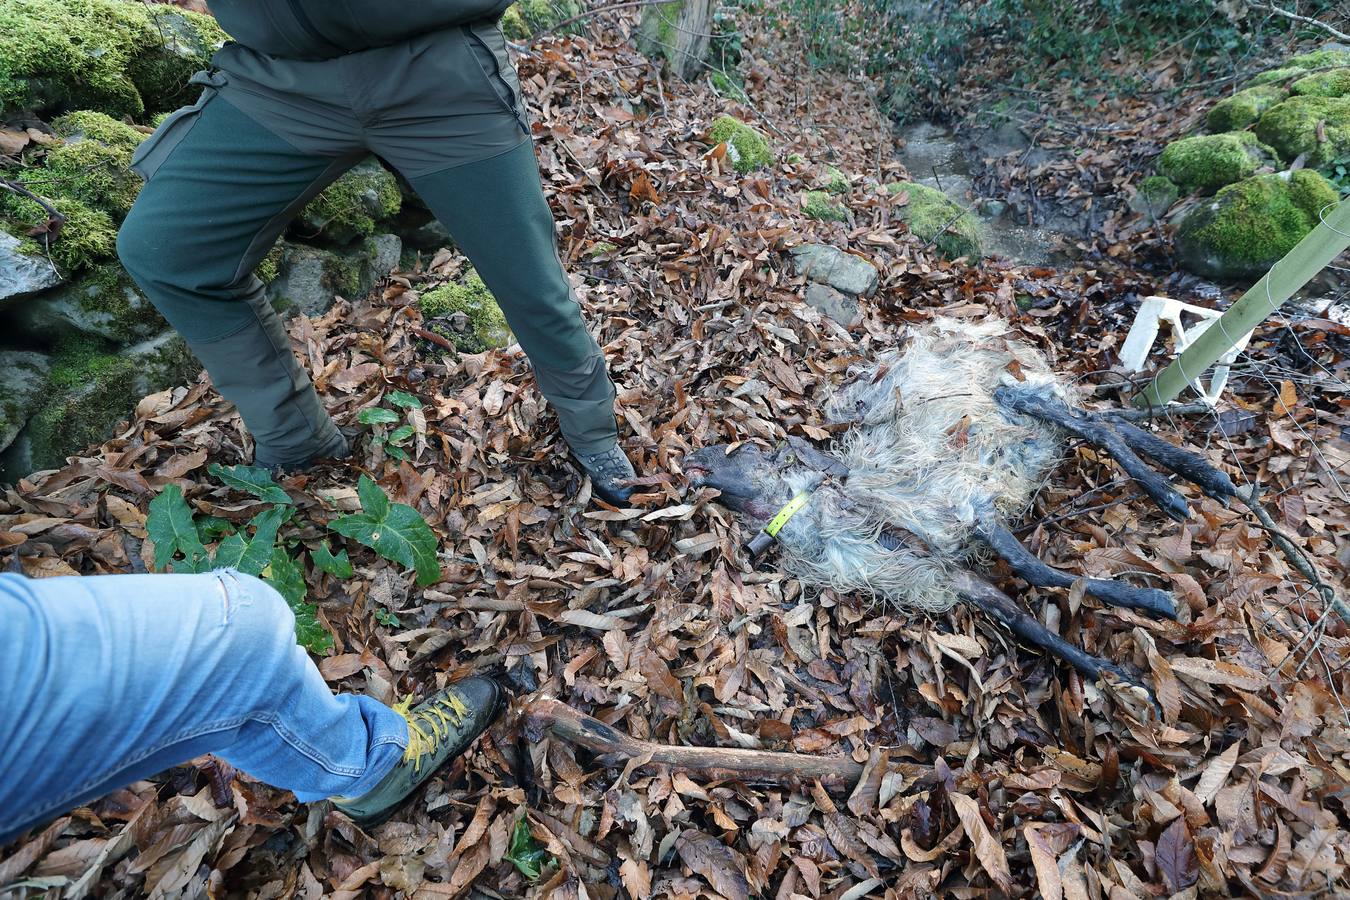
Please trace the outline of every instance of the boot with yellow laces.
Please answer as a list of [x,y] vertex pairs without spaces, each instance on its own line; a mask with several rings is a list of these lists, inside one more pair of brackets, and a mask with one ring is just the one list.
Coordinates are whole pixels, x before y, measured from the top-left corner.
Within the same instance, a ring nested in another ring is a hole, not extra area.
[[334,806],[362,826],[376,825],[388,819],[402,803],[443,765],[462,753],[493,721],[499,704],[501,688],[491,679],[476,677],[463,680],[437,693],[416,707],[411,709],[412,696],[393,708],[408,721],[408,741],[403,758],[377,786],[362,796],[351,798],[333,798]]

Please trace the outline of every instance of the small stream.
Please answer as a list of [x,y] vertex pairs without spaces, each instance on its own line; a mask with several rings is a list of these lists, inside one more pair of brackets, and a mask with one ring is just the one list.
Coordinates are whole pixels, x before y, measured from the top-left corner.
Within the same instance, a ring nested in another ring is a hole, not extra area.
[[[929,122],[923,122],[902,128],[899,134],[906,144],[897,155],[915,181],[942,191],[954,201],[966,207],[984,224],[986,251],[991,255],[1003,257],[1022,265],[1053,266],[1067,262],[1069,258],[1061,248],[1066,235],[1047,226],[1029,226],[1015,222],[1013,207],[1004,198],[979,196],[975,190],[971,166],[962,142],[948,126]],[[991,152],[1001,155],[1008,149],[997,148]]]

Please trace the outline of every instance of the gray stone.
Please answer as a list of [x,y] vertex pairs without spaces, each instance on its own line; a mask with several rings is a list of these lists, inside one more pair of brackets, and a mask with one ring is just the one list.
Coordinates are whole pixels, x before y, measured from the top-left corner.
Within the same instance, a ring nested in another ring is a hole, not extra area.
[[396,234],[378,234],[369,239],[366,243],[366,247],[370,260],[369,273],[372,284],[385,277],[397,268],[402,254],[402,240]]
[[341,252],[294,243],[283,243],[278,276],[267,285],[266,296],[279,311],[317,316],[329,309],[337,295],[351,300],[364,296],[380,280],[397,267],[401,253],[402,243],[398,235],[382,234],[368,239],[356,249]]
[[877,288],[880,277],[875,266],[868,261],[828,245],[804,244],[791,248],[790,253],[793,258],[796,272],[815,282],[828,285],[842,292],[856,296],[870,296]]
[[433,218],[424,224],[403,233],[403,239],[406,245],[414,249],[433,252],[442,248],[453,248],[455,244],[449,230],[438,220]]
[[19,238],[0,230],[0,305],[5,305],[7,301],[32,295],[61,284],[64,279],[52,263],[44,257],[21,252]]
[[857,300],[826,285],[813,282],[808,284],[804,297],[806,303],[843,325],[848,326],[855,322],[859,315],[859,304]]
[[60,467],[68,457],[109,439],[118,424],[130,418],[141,396],[190,381],[201,368],[182,340],[175,332],[167,332],[120,351],[106,354],[76,350],[54,357],[39,400],[33,404],[26,426],[0,456],[0,482],[16,480],[36,470]]
[[162,332],[168,326],[151,303],[119,266],[109,266],[65,286],[13,304],[13,323],[27,340],[53,343],[72,333],[96,337],[119,346],[129,345]]
[[10,446],[28,420],[43,394],[50,365],[49,357],[39,353],[24,351],[0,351],[0,451]]
[[1003,201],[995,199],[986,199],[981,202],[980,207],[981,214],[989,218],[994,219],[1001,218],[1008,211],[1008,204]]

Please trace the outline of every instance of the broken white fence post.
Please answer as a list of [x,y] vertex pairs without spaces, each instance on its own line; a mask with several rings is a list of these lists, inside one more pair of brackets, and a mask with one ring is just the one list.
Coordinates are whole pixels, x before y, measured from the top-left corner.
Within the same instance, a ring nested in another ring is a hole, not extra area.
[[[1171,327],[1176,353],[1184,353],[1213,324],[1223,315],[1222,311],[1187,304],[1164,296],[1149,296],[1143,300],[1120,351],[1120,359],[1125,369],[1131,373],[1143,371],[1147,365],[1147,358],[1155,343],[1162,323]],[[1251,335],[1249,331],[1218,359],[1207,384],[1196,378],[1194,387],[1202,400],[1211,406],[1216,405],[1226,384],[1231,365],[1249,342]],[[1185,315],[1196,319],[1188,326],[1184,321]]]
[[1320,223],[1210,327],[1201,335],[1143,390],[1132,399],[1136,407],[1164,406],[1189,386],[1195,386],[1199,376],[1217,362],[1240,340],[1247,336],[1267,317],[1350,246],[1350,201],[1344,200],[1321,212]]

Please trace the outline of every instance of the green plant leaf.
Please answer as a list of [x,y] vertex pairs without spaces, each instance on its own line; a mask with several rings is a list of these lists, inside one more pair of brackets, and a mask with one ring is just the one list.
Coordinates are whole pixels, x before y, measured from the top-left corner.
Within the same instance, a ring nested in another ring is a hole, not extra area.
[[413,425],[405,424],[391,432],[387,439],[388,444],[397,445],[406,440],[414,434],[416,430]]
[[230,487],[257,497],[263,501],[282,504],[291,504],[292,500],[286,492],[274,482],[271,473],[266,469],[259,467],[238,465],[229,467],[214,463],[208,466],[208,472]]
[[283,546],[277,546],[273,550],[268,564],[261,574],[264,579],[281,594],[295,615],[297,641],[309,651],[321,655],[332,647],[332,637],[317,619],[317,607],[306,602],[307,587],[300,567],[289,556]]
[[395,445],[390,444],[385,446],[386,453],[392,458],[402,461],[407,461],[409,457],[406,451]]
[[506,857],[528,880],[535,881],[539,879],[545,866],[552,862],[552,857],[534,838],[530,830],[526,817],[522,816],[517,822],[513,830],[510,844]]
[[175,563],[174,570],[180,573],[193,573],[206,570],[211,564],[210,558],[201,541],[193,520],[193,513],[185,500],[181,489],[175,484],[168,484],[150,504],[146,526],[148,535],[155,545],[155,569],[164,570],[175,558],[175,554],[182,553],[185,558],[181,563]]
[[391,424],[400,421],[400,416],[392,410],[379,407],[370,407],[362,410],[358,415],[358,422],[368,425],[377,424]]
[[377,607],[374,612],[373,615],[377,622],[389,627],[401,627],[401,623],[397,615],[381,607]]
[[203,543],[209,542],[234,533],[236,529],[235,524],[219,516],[208,516],[195,519],[196,528],[200,539]]
[[346,549],[341,549],[335,557],[325,542],[311,553],[311,558],[319,569],[336,577],[346,579],[353,577],[354,571]]
[[423,404],[421,400],[412,394],[402,391],[395,390],[386,395],[385,399],[396,406],[406,409],[419,409],[423,408]]
[[252,538],[246,538],[238,531],[221,542],[215,554],[214,567],[230,566],[248,575],[258,575],[269,565],[280,526],[289,518],[294,510],[288,506],[274,506],[254,517],[248,525],[255,530]]
[[416,571],[418,585],[435,584],[440,578],[440,565],[436,558],[437,540],[429,525],[413,507],[403,504],[391,503],[379,485],[363,474],[358,483],[358,495],[362,504],[363,513],[344,516],[330,522],[329,527],[334,531],[368,546],[384,557]]

